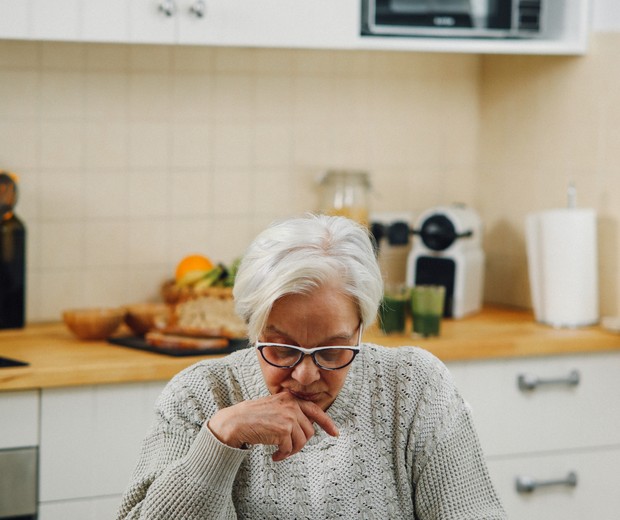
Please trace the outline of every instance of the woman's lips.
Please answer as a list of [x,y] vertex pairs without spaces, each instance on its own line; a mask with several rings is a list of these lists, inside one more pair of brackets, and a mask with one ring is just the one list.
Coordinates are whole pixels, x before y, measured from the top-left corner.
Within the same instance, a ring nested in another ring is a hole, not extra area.
[[314,401],[312,402],[319,400],[320,396],[320,393],[314,393],[300,392],[288,389],[289,393],[298,399],[308,401]]

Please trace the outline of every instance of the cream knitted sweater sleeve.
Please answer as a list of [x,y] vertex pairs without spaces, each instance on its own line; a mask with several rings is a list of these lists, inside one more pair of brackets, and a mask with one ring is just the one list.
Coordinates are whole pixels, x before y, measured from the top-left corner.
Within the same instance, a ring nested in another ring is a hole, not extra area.
[[231,490],[240,465],[247,456],[249,451],[229,447],[218,441],[204,425],[217,408],[213,400],[201,404],[184,384],[183,376],[193,380],[198,376],[192,366],[170,382],[158,400],[156,420],[144,442],[134,477],[124,496],[118,518],[135,519],[236,519]]
[[239,352],[222,359],[200,362],[179,374],[169,383],[157,402],[155,422],[144,442],[136,470],[122,500],[117,519],[171,520],[228,519],[318,520],[329,519],[504,520],[506,516],[491,483],[469,410],[456,389],[445,366],[427,352],[414,348],[388,349],[371,345],[365,345],[353,364],[340,394],[328,411],[340,430],[340,436],[334,439],[318,429],[301,452],[281,462],[271,462],[272,446],[257,446],[249,450],[240,450],[223,445],[203,426],[218,409],[246,400],[268,395],[254,350]]

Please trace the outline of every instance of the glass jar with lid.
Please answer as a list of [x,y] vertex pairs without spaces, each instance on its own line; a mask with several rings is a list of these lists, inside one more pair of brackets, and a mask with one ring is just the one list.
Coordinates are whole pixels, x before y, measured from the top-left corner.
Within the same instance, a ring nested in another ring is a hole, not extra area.
[[328,170],[320,181],[321,191],[321,198],[320,211],[326,214],[344,216],[356,221],[365,226],[369,226],[369,206],[370,182],[368,172],[360,170]]

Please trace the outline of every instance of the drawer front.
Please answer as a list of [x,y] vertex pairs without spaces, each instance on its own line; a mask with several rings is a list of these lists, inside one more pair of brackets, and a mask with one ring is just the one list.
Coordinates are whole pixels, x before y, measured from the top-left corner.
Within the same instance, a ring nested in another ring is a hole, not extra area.
[[154,416],[154,404],[165,383],[161,382],[153,382],[50,389],[43,389],[41,407],[40,479],[39,501],[46,502],[120,494],[124,491],[137,461],[142,441]]
[[[569,520],[580,520],[587,519],[608,520],[617,519],[620,508],[620,474],[617,470],[620,464],[620,449],[615,450],[598,450],[579,452],[570,452],[534,457],[520,457],[516,459],[507,459],[489,460],[488,467],[497,490],[511,519],[544,520],[556,519]],[[534,490],[527,492],[517,492],[516,483],[518,478],[527,479],[534,485]],[[576,485],[562,484],[572,472],[576,477]]]
[[[620,391],[620,353],[576,356],[561,356],[537,359],[492,361],[465,363],[456,363],[449,365],[456,383],[464,397],[472,407],[474,418],[485,453],[490,456],[517,453],[528,453],[571,448],[620,444],[620,408],[616,401]],[[541,383],[533,389],[520,389],[518,382],[520,376],[525,376],[528,381]],[[578,383],[570,379],[570,374],[576,371],[580,377]]]
[[47,503],[42,503],[39,505],[38,520],[65,520],[69,519],[92,520],[109,520],[114,518],[119,508],[121,501],[121,495],[111,495],[113,496],[61,501],[55,501]]
[[31,391],[0,392],[0,419],[1,423],[0,432],[0,448],[9,448],[34,446],[38,445],[39,427],[39,396],[38,391]]

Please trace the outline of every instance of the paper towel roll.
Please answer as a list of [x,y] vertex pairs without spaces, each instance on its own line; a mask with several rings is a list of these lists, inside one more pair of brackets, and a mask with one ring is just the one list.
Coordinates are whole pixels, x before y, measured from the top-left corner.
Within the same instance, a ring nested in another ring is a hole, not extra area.
[[598,296],[598,268],[596,214],[593,209],[567,208],[550,210],[528,216],[526,223],[526,241],[531,292],[536,320],[557,327],[575,327],[595,324],[599,319]]

